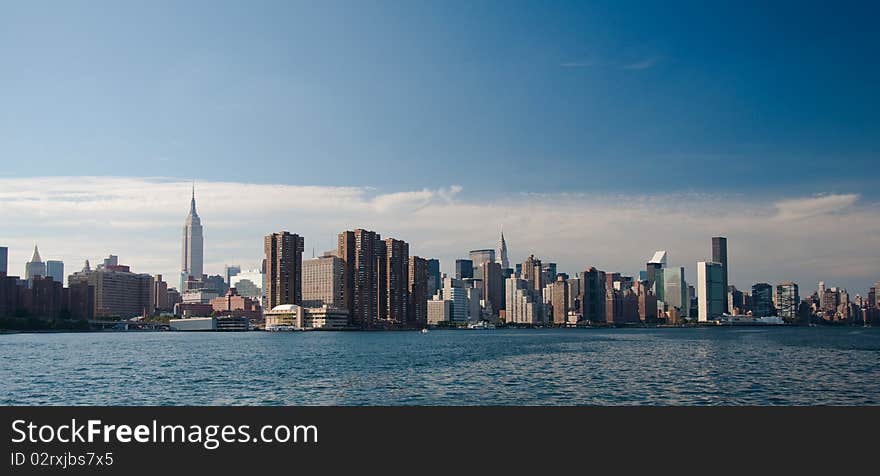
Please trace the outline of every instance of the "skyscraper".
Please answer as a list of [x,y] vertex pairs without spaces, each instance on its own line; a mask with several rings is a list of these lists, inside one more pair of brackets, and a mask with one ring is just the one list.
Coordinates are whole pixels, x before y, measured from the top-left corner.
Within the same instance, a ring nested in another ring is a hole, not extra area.
[[380,234],[367,230],[358,229],[353,231],[344,231],[338,235],[338,242],[337,255],[344,260],[346,264],[344,294],[344,299],[354,325],[362,327],[371,327],[377,318],[379,293],[379,263],[384,261],[385,245],[381,240]]
[[196,209],[196,204],[193,187],[191,202],[191,207],[183,228],[182,247],[182,257],[180,283],[180,288],[181,292],[185,291],[184,285],[190,276],[199,281],[203,274],[203,229],[198,215]]
[[474,277],[473,268],[473,262],[469,259],[457,259],[455,262],[455,278],[459,280],[466,279],[471,279]]
[[555,282],[552,283],[551,288],[551,300],[553,319],[552,321],[554,325],[564,325],[567,323],[569,296],[569,287],[564,277],[560,275]]
[[225,281],[228,287],[232,287],[232,278],[242,272],[240,265],[226,265],[224,268]]
[[[712,237],[712,261],[721,264],[722,268],[722,282],[724,291],[728,289],[729,267],[728,263],[727,242],[727,238],[723,237]],[[730,312],[727,299],[724,299],[724,312]]]
[[0,276],[4,276],[4,275],[8,274],[8,251],[7,247],[0,247]]
[[797,283],[789,282],[785,282],[777,285],[776,290],[776,298],[779,316],[789,322],[797,320],[797,313],[800,302],[798,287]]
[[504,278],[502,271],[501,264],[496,262],[484,263],[483,274],[483,281],[484,297],[487,308],[493,316],[497,316],[500,310],[505,308],[504,287]]
[[279,305],[286,304],[295,304],[300,305],[302,301],[302,253],[304,249],[304,239],[296,234],[283,231],[267,235],[264,240],[264,248],[266,263],[266,290],[267,309],[270,310]]
[[502,229],[499,244],[497,259],[501,266],[503,270],[509,269],[509,262],[507,245],[503,233],[503,227]]
[[443,299],[451,302],[451,319],[453,322],[460,323],[467,321],[469,312],[468,305],[468,297],[466,288],[461,280],[447,277],[443,281]]
[[336,308],[344,308],[344,288],[345,262],[340,258],[330,253],[323,256],[303,261],[302,284],[302,306],[309,308],[317,308],[325,305]]
[[46,268],[45,263],[43,263],[38,250],[37,246],[35,244],[34,252],[31,260],[26,263],[25,278],[29,280],[37,276],[46,276]]
[[405,241],[389,238],[384,241],[385,248],[384,263],[380,267],[380,287],[382,291],[380,298],[379,317],[388,321],[400,324],[406,324],[408,317],[408,308],[409,300],[408,295],[409,273],[409,246]]
[[411,325],[421,327],[427,324],[428,279],[428,261],[423,258],[416,256],[410,256],[408,270],[408,293],[409,301],[407,322]]
[[582,319],[596,323],[605,322],[606,282],[605,272],[597,270],[594,266],[583,272],[581,285],[582,293],[581,301],[582,313]]
[[723,284],[723,267],[720,263],[710,262],[697,262],[698,321],[703,322],[716,319],[724,313],[725,302],[727,299],[726,291]]
[[438,259],[428,259],[427,262],[428,288],[428,293],[429,297],[435,295],[442,285],[441,281],[440,264]]
[[494,262],[496,261],[494,249],[482,249],[480,250],[471,250],[469,253],[469,258],[472,262],[474,270],[474,278],[479,279],[484,279],[484,275],[483,270],[486,262]]
[[659,286],[654,286],[658,279],[662,280],[661,271],[667,264],[667,252],[662,250],[660,251],[656,251],[652,258],[646,263],[646,276],[648,281],[648,285],[654,287],[655,293],[659,299],[662,299],[663,289],[662,281],[660,282]]
[[678,309],[682,316],[688,316],[689,304],[687,300],[687,285],[685,281],[685,272],[684,267],[671,267],[662,269],[664,291],[662,299],[667,305]]
[[529,284],[530,288],[538,292],[541,292],[545,286],[543,268],[541,260],[532,255],[531,255],[521,264],[522,279],[526,280]]
[[752,286],[752,308],[753,316],[758,317],[774,316],[773,295],[773,289],[771,285],[766,283],[757,283]]
[[64,283],[64,263],[59,260],[46,260],[46,276],[51,278],[55,281],[60,283]]

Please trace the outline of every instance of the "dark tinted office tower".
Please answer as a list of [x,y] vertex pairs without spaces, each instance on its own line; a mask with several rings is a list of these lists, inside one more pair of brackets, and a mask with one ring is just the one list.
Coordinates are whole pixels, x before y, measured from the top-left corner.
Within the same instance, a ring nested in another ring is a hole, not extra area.
[[484,263],[483,273],[484,275],[483,285],[485,298],[491,307],[491,311],[494,315],[498,315],[498,311],[505,308],[504,286],[502,268],[500,263],[496,262]]
[[648,262],[646,265],[646,275],[649,287],[653,286],[657,279],[657,275],[661,272],[663,266],[662,263],[656,263]]
[[734,286],[728,286],[728,306],[730,310],[730,313],[734,313],[738,309],[740,313],[745,314],[749,310],[746,305],[745,297],[744,293],[740,291]]
[[266,292],[267,308],[270,310],[276,306],[284,304],[301,304],[302,298],[302,253],[304,249],[304,239],[296,234],[284,231],[267,235],[264,240],[264,248],[266,268]]
[[408,306],[409,262],[408,245],[405,241],[389,238],[384,241],[385,247],[384,259],[386,264],[382,267],[383,295],[384,305],[380,309],[384,311],[379,317],[402,324],[408,320]]
[[605,321],[606,279],[605,273],[596,269],[594,266],[583,272],[582,283],[582,296],[581,300],[582,314],[582,319],[597,323]]
[[753,316],[758,317],[762,317],[773,316],[775,313],[773,303],[773,290],[772,286],[766,283],[758,283],[752,286],[752,308]]
[[[722,282],[724,291],[728,289],[728,278],[729,270],[728,265],[727,242],[727,238],[723,237],[712,237],[712,261],[722,265]],[[730,312],[727,299],[724,299],[724,312]]]
[[409,257],[408,276],[408,296],[409,300],[407,321],[410,325],[422,327],[427,324],[428,276],[428,270],[427,261],[423,258],[415,256]]
[[343,293],[344,299],[354,325],[365,327],[372,326],[377,317],[380,291],[379,279],[380,263],[384,265],[385,245],[381,240],[380,235],[371,231],[359,229],[353,231],[347,231],[339,233],[337,255],[344,260],[346,264]]
[[0,247],[0,276],[5,276],[8,272],[8,249],[5,247]]
[[462,280],[463,279],[473,279],[473,262],[468,259],[457,259],[455,263],[455,271],[456,279]]
[[442,284],[441,281],[440,264],[438,259],[428,259],[427,262],[428,286],[428,293],[429,297],[433,296],[440,288]]

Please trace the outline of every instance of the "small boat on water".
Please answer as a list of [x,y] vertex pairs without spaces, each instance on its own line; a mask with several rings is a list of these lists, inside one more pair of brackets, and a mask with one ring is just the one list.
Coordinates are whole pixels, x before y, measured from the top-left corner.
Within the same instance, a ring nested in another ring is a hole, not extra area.
[[288,325],[271,325],[265,327],[265,330],[271,332],[292,332],[301,330],[294,326]]
[[495,325],[486,321],[479,321],[479,322],[468,324],[468,329],[484,330],[495,329],[496,327]]
[[423,334],[425,334],[429,332],[427,328],[422,328],[420,332]]

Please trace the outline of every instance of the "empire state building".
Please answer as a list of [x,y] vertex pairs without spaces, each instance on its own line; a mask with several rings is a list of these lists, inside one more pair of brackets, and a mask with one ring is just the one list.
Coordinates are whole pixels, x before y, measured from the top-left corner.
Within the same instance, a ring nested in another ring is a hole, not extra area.
[[182,258],[180,282],[180,288],[181,292],[185,291],[185,284],[189,276],[191,276],[200,281],[203,274],[203,235],[201,222],[196,210],[194,187],[191,202],[191,207],[183,228],[182,249]]

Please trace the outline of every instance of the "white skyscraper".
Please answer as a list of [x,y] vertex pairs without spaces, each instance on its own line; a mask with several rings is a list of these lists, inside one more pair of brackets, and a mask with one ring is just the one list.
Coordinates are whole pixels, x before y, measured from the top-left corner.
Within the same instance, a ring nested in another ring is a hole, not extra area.
[[697,262],[697,269],[698,293],[698,321],[703,322],[716,319],[724,313],[724,305],[726,298],[726,293],[723,287],[723,264],[712,262]]
[[503,230],[502,228],[497,258],[497,262],[501,264],[502,272],[509,268],[509,263],[507,245],[503,234]]
[[187,217],[183,231],[182,248],[182,260],[180,284],[180,290],[184,291],[184,285],[188,277],[192,276],[197,279],[201,279],[203,272],[203,238],[201,222],[196,210],[196,205],[193,188],[190,211]]

